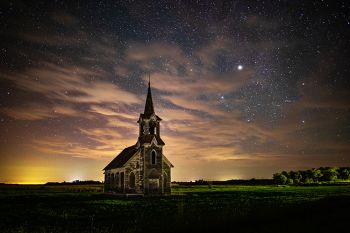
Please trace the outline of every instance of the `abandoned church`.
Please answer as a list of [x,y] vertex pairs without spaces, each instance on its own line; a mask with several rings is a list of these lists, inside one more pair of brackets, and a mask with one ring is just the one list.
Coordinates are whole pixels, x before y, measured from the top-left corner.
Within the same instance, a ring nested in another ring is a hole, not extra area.
[[172,163],[163,155],[163,147],[165,144],[160,136],[160,122],[162,119],[155,114],[152,97],[150,83],[149,81],[148,86],[148,90],[144,112],[139,118],[137,122],[139,125],[139,136],[136,144],[126,148],[118,155],[104,168],[105,182],[105,191],[124,194],[163,195],[170,194],[171,173]]

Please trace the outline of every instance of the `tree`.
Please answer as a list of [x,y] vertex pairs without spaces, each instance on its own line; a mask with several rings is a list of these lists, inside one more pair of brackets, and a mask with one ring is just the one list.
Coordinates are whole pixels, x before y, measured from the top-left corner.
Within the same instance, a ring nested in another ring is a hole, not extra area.
[[300,171],[300,173],[302,177],[301,182],[306,183],[310,183],[310,182],[312,183],[313,181],[311,177],[311,170],[303,170],[305,171]]
[[293,179],[293,183],[295,184],[299,184],[300,183],[302,179],[302,175],[300,171],[295,171],[297,172],[294,172],[292,177]]
[[312,169],[311,172],[311,177],[309,178],[312,178],[314,182],[320,181],[320,179],[323,175],[321,170],[319,169]]
[[350,179],[350,170],[345,168],[341,169],[340,168],[339,174],[339,178],[343,179],[341,180],[346,180]]
[[286,171],[282,171],[282,173],[280,173],[286,177],[286,178],[290,178],[290,174],[289,176],[290,173]]
[[326,181],[335,181],[337,179],[338,171],[337,173],[337,168],[333,167],[334,168],[326,168],[323,172],[323,180]]
[[273,179],[275,183],[280,184],[286,184],[287,180],[287,178],[284,174],[280,173],[276,173],[273,175]]
[[306,178],[304,182],[305,183],[307,184],[314,183],[314,180],[311,178]]

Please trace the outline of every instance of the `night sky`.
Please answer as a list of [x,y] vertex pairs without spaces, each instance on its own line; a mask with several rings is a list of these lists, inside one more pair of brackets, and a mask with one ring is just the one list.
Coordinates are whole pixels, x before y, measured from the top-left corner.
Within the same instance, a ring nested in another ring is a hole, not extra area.
[[261,178],[271,178],[275,171],[305,169],[322,166],[350,166],[350,3],[346,1],[287,1],[143,1],[42,1],[0,1],[0,182],[13,183],[43,183],[49,181],[102,180],[104,167],[125,147],[136,143],[138,132],[137,120],[144,107],[146,97],[149,72],[156,114],[161,117],[161,136],[166,144],[162,151],[174,165],[172,180],[180,181],[200,179],[219,180]]

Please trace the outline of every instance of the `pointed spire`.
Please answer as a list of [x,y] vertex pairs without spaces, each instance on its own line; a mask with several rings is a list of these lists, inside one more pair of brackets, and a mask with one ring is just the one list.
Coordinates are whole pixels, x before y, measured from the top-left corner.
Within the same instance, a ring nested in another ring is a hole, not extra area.
[[144,112],[145,117],[147,117],[147,118],[151,116],[154,112],[153,102],[151,93],[150,80],[150,74],[149,72],[149,77],[148,90],[146,102]]

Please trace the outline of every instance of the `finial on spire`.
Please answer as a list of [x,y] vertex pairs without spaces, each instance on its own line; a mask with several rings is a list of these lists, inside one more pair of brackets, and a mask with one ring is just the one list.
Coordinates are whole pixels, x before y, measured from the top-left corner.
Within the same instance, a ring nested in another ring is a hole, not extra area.
[[148,82],[150,88],[150,71],[149,73],[149,84]]
[[149,71],[149,76],[148,91],[147,95],[145,108],[144,113],[144,114],[146,117],[150,117],[154,112],[153,102],[151,93],[150,80],[150,73]]

